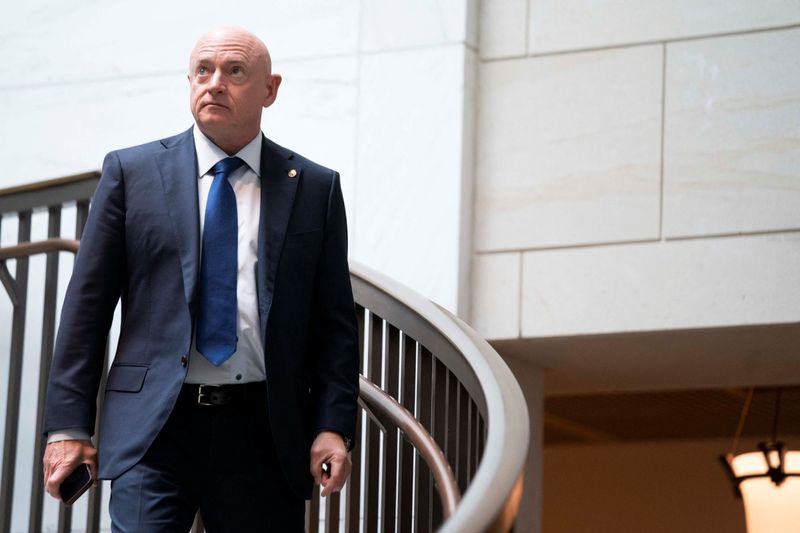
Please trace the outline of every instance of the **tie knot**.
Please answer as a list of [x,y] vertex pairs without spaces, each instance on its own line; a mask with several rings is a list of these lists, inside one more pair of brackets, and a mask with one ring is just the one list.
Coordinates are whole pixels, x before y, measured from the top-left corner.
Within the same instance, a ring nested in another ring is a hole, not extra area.
[[238,157],[228,157],[217,162],[212,168],[215,177],[221,174],[226,177],[230,175],[230,173],[242,166],[244,163],[244,161]]

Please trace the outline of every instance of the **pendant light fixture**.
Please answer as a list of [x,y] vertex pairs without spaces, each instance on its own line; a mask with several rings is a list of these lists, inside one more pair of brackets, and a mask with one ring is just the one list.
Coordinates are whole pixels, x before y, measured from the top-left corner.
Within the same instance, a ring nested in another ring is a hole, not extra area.
[[771,439],[767,442],[758,443],[758,450],[737,454],[737,448],[751,404],[754,392],[752,387],[748,392],[730,452],[719,457],[732,483],[736,496],[743,500],[748,533],[787,533],[793,531],[800,531],[800,451],[787,451],[783,443],[778,440],[777,435],[780,410],[781,392],[780,387],[776,392]]

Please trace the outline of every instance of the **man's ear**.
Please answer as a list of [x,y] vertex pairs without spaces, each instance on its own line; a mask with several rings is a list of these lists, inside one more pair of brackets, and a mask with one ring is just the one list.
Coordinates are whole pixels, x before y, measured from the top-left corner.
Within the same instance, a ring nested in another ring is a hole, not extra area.
[[282,82],[282,78],[280,74],[273,74],[268,77],[267,82],[267,94],[264,100],[263,105],[264,108],[268,107],[273,104],[277,97],[278,90],[281,83]]

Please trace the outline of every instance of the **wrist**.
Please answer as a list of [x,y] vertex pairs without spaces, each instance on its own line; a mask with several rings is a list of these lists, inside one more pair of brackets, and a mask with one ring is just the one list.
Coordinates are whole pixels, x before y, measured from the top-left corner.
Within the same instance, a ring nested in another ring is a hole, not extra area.
[[317,432],[317,435],[322,434],[320,433],[326,432],[335,434],[341,438],[346,450],[349,451],[352,449],[352,443],[353,445],[352,439],[338,431],[331,429],[322,429]]

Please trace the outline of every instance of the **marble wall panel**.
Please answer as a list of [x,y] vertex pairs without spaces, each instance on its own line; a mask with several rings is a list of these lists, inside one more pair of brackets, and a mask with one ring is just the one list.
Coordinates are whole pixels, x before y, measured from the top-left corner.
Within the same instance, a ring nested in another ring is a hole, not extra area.
[[530,0],[529,17],[529,53],[536,54],[666,40],[797,24],[800,20],[800,3],[795,0],[692,0],[608,0],[601,2],[594,0]]
[[800,28],[670,44],[667,51],[664,177],[664,232],[667,237],[766,231],[800,227],[800,60]]
[[472,274],[472,301],[470,325],[483,336],[490,339],[515,338],[519,337],[519,321],[521,282],[521,270],[522,258],[520,253],[497,253],[495,254],[479,254],[474,256]]
[[371,52],[412,47],[429,46],[467,42],[475,47],[477,25],[468,24],[468,18],[472,15],[471,10],[477,9],[476,0],[407,0],[402,2],[380,1],[369,1],[361,3],[361,50],[367,52]]
[[[130,80],[122,80],[21,89],[0,89],[10,107],[21,111],[8,114],[0,126],[0,154],[7,163],[0,187],[8,186],[100,168],[104,154],[111,150],[169,136],[191,127],[193,120],[189,111],[187,82],[180,74],[173,74]],[[353,201],[357,75],[357,60],[350,56],[335,59],[289,62],[281,69],[285,79],[275,104],[264,112],[263,131],[275,141],[340,172],[347,203]]]
[[476,250],[491,251],[657,238],[659,222],[662,46],[646,46],[623,49],[484,63],[481,68],[481,95],[479,103],[475,229]]
[[269,46],[277,67],[284,60],[306,57],[353,54],[358,50],[358,0],[309,0],[305,1],[279,0],[266,3],[253,0],[233,0],[226,3],[222,15],[219,4],[208,2],[143,0],[135,2],[60,2],[56,0],[34,0],[6,3],[0,25],[0,51],[5,59],[0,64],[0,87],[38,85],[52,82],[131,77],[168,71],[185,72],[190,51],[197,38],[206,30],[219,25],[241,25],[259,35]]
[[362,58],[358,119],[358,137],[355,224],[355,240],[350,250],[353,257],[413,288],[450,309],[457,309],[460,243],[462,138],[464,110],[464,46],[449,46],[369,55]]
[[800,232],[770,235],[688,240],[530,252],[523,254],[522,337],[535,337],[795,322],[800,318]]
[[513,56],[524,56],[527,52],[527,42],[528,24],[527,20],[528,0],[495,0],[481,2],[480,9],[480,40],[479,45],[481,58],[490,59]]
[[[265,111],[262,121],[262,129],[270,138],[310,159],[339,172],[348,216],[351,220],[355,209],[354,205],[357,91],[358,61],[354,55],[334,58],[285,62],[280,70],[283,80],[276,103]],[[352,221],[349,228],[352,235],[353,226]]]
[[166,137],[186,129],[193,124],[188,102],[188,86],[185,77],[175,74],[145,78],[11,90],[0,89],[6,108],[14,111],[5,114],[0,125],[0,160],[4,161],[4,171],[0,177],[0,188],[99,169],[107,151]]

